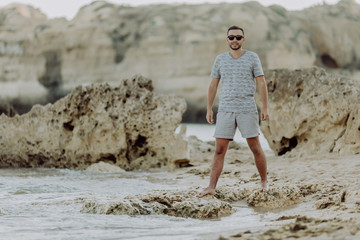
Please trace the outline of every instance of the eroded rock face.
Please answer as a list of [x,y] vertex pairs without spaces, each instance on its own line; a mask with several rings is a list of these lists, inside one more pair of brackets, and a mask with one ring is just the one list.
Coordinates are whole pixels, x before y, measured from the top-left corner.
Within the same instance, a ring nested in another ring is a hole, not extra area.
[[178,159],[188,159],[188,149],[184,130],[175,136],[175,130],[180,123],[182,114],[186,107],[185,100],[170,96],[158,96],[153,93],[152,81],[139,75],[129,79],[121,81],[119,87],[111,87],[106,84],[98,84],[85,87],[79,86],[68,95],[55,103],[44,106],[36,105],[29,113],[11,118],[3,115],[0,118],[0,167],[34,167],[83,168],[100,161],[109,162],[126,170],[168,166]]
[[128,78],[138,73],[155,80],[154,84],[159,92],[166,93],[171,92],[184,97],[195,110],[186,115],[189,121],[204,120],[207,90],[203,90],[209,85],[211,67],[217,55],[228,50],[225,40],[226,31],[230,24],[238,24],[244,27],[247,40],[244,47],[249,50],[257,52],[265,69],[310,67],[314,65],[340,69],[355,69],[360,67],[360,45],[356,43],[360,37],[360,5],[350,0],[343,0],[334,6],[325,4],[299,11],[289,11],[277,5],[265,7],[254,1],[240,4],[234,3],[187,5],[156,5],[133,7],[118,5],[101,1],[96,1],[81,8],[75,18],[70,21],[63,19],[47,19],[43,14],[29,6],[17,5],[0,9],[0,90],[6,89],[5,83],[15,82],[30,83],[36,87],[27,87],[17,91],[4,91],[0,94],[12,93],[7,97],[23,99],[22,104],[30,102],[24,96],[29,96],[39,102],[47,99],[38,99],[40,95],[46,97],[46,91],[61,92],[57,88],[69,90],[80,84],[106,81],[116,83],[119,78]]
[[270,117],[269,121],[262,124],[261,129],[269,143],[270,147],[279,155],[281,155],[289,152],[294,155],[306,155],[318,153],[323,153],[336,152],[342,154],[360,154],[360,113],[359,106],[360,86],[359,82],[339,76],[328,74],[322,69],[314,67],[314,68],[295,70],[270,70],[265,73],[268,85],[269,97],[269,107]]

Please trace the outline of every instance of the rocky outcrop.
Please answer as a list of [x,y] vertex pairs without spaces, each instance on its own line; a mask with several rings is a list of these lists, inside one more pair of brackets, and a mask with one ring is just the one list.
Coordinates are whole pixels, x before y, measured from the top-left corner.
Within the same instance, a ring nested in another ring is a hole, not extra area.
[[[2,96],[21,99],[22,104],[49,101],[47,92],[52,92],[51,96],[62,96],[64,91],[70,90],[79,84],[105,81],[116,85],[119,78],[128,78],[138,73],[154,79],[157,91],[165,93],[174,93],[185,98],[193,110],[185,116],[190,120],[205,119],[202,112],[206,105],[206,97],[211,67],[216,55],[229,49],[224,42],[226,29],[233,24],[242,25],[245,29],[246,40],[245,48],[258,53],[265,69],[310,67],[315,65],[339,69],[356,69],[360,67],[360,47],[357,43],[360,38],[360,6],[352,0],[342,0],[336,5],[320,5],[300,11],[289,11],[277,5],[265,7],[256,2],[189,5],[154,5],[134,7],[116,5],[102,1],[97,1],[81,8],[75,18],[70,21],[63,19],[48,19],[37,10],[29,6],[17,5],[0,9],[0,87]],[[19,91],[7,91],[7,83],[20,82]],[[194,119],[197,114],[202,115]]]
[[269,107],[270,117],[269,121],[262,124],[261,129],[269,143],[270,146],[279,156],[289,152],[292,155],[309,155],[313,154],[334,152],[342,154],[360,154],[360,113],[359,106],[360,86],[359,82],[339,76],[326,73],[325,69],[315,68],[296,70],[270,70],[265,73],[267,80],[269,95]]
[[282,207],[292,205],[301,201],[301,196],[300,191],[297,187],[279,186],[270,190],[269,193],[263,193],[253,189],[245,189],[240,186],[227,186],[219,189],[215,196],[206,196],[202,198],[197,197],[197,191],[192,190],[182,191],[166,190],[168,191],[154,191],[138,195],[130,195],[125,197],[115,196],[107,198],[86,200],[83,205],[81,212],[85,213],[123,215],[155,215],[162,214],[171,216],[196,218],[201,219],[221,217],[229,215],[236,210],[228,203],[245,199],[252,206],[273,209]]
[[146,169],[154,167],[173,166],[176,161],[188,159],[188,149],[184,128],[179,134],[175,135],[175,130],[180,123],[182,114],[185,110],[186,105],[184,100],[173,96],[159,96],[153,93],[152,81],[139,75],[132,78],[121,81],[119,86],[111,87],[107,84],[97,84],[85,87],[78,86],[68,95],[55,103],[44,106],[35,105],[29,113],[11,118],[4,115],[0,116],[0,167],[42,167],[75,168],[83,169],[92,164],[102,161],[114,164],[124,169]]
[[298,203],[302,201],[302,196],[300,191],[298,187],[292,186],[277,186],[276,188],[272,188],[267,194],[262,193],[258,191],[254,192],[248,197],[247,201],[249,205],[257,207],[276,208],[280,208],[286,206],[292,205]]
[[230,204],[217,199],[214,197],[202,199],[196,197],[196,192],[156,191],[153,192],[141,195],[129,196],[117,199],[90,200],[84,203],[81,212],[86,213],[101,214],[124,215],[155,215],[162,214],[171,216],[182,217],[199,218],[197,219],[220,217],[229,215],[234,211]]

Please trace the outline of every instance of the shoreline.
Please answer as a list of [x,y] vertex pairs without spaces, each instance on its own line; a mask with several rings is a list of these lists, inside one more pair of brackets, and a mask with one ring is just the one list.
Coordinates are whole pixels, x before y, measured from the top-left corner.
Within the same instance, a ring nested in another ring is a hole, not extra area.
[[[337,154],[322,154],[305,157],[268,156],[268,172],[271,194],[280,194],[277,205],[270,199],[261,198],[262,194],[252,195],[260,183],[259,177],[250,152],[247,148],[239,148],[231,147],[225,159],[224,169],[220,177],[216,195],[203,197],[202,203],[215,203],[219,201],[230,204],[235,212],[220,218],[210,218],[194,219],[179,215],[171,218],[169,227],[182,222],[195,224],[191,230],[202,229],[191,237],[188,239],[283,239],[291,237],[309,239],[357,239],[360,235],[360,216],[360,195],[358,175],[357,170],[360,162],[357,155],[341,156]],[[212,145],[191,138],[191,162],[194,166],[190,167],[170,169],[150,169],[146,171],[138,171],[111,173],[94,172],[96,177],[122,180],[116,176],[122,176],[132,181],[136,182],[137,177],[150,185],[144,192],[138,191],[133,193],[117,191],[107,193],[98,199],[94,196],[78,197],[74,199],[46,201],[34,201],[32,205],[56,206],[63,208],[62,204],[84,204],[89,200],[99,203],[109,204],[115,199],[123,198],[135,199],[148,198],[159,192],[168,193],[168,196],[179,196],[182,203],[191,205],[197,192],[208,184],[213,147]],[[209,230],[206,226],[215,224],[230,225],[219,231],[213,228]],[[147,215],[142,219],[168,219],[167,215]],[[75,174],[86,175],[92,175],[90,171],[76,170]],[[52,171],[43,169],[42,177],[50,176]],[[109,215],[95,214],[103,219],[110,219]],[[7,216],[7,209],[1,207],[2,216]],[[160,190],[151,189],[157,184],[162,184]],[[65,176],[68,171],[60,171],[57,176]],[[134,219],[131,214],[117,217]],[[253,206],[249,205],[254,199],[259,201]],[[295,201],[291,200],[287,196],[299,197]],[[261,207],[261,203],[267,203],[266,207]],[[86,216],[82,213],[78,212],[77,215]],[[69,170],[72,176],[74,170]],[[29,169],[24,169],[23,174]]]

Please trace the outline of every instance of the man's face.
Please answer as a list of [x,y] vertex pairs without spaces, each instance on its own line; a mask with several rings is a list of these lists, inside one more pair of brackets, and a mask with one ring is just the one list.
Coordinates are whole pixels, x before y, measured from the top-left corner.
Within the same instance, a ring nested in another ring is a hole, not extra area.
[[[240,49],[242,45],[245,41],[245,39],[242,31],[237,29],[233,30],[230,30],[227,37],[227,41],[229,46],[232,50],[236,50]],[[239,36],[240,36],[241,40],[238,40]],[[234,39],[232,40],[230,40],[229,37],[232,38]]]

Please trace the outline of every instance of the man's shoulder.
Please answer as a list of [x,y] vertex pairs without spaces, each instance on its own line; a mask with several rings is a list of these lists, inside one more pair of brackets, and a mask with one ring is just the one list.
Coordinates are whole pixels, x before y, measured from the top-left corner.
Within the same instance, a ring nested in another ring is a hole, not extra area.
[[258,57],[258,54],[252,51],[248,50],[246,50],[249,55],[249,56],[254,57]]
[[216,59],[222,59],[220,60],[225,59],[228,57],[229,53],[230,52],[226,52],[222,53],[218,55],[217,55]]

